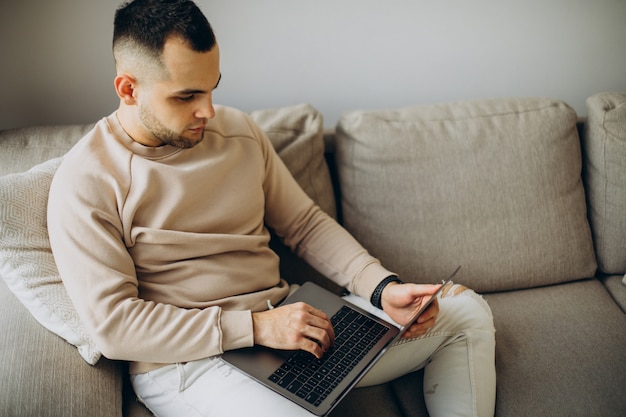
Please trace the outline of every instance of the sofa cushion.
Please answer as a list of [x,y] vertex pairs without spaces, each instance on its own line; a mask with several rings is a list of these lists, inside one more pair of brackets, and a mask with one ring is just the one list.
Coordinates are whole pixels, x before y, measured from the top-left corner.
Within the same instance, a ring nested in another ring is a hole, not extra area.
[[[77,347],[82,357],[90,364],[95,364],[101,355],[83,326],[63,285],[56,267],[48,239],[46,214],[49,188],[53,175],[63,158],[54,158],[39,165],[24,173],[11,174],[0,178],[0,274],[12,291],[42,325]],[[319,112],[307,104],[277,109],[256,111],[251,115],[267,133],[281,158],[304,190],[332,216],[335,212],[335,203],[328,169],[324,162],[323,124]],[[38,143],[46,141],[46,131],[54,137],[68,139],[59,146],[63,149],[76,141],[75,134],[83,130],[80,126],[69,126],[67,135],[63,135],[63,128],[49,127],[43,130],[27,128],[25,133],[20,130],[10,130],[28,147],[39,149]],[[277,242],[273,242],[284,257],[284,262],[293,267],[293,275],[303,261],[289,258],[295,257]],[[17,143],[11,136],[4,136],[3,143]],[[28,138],[29,133],[36,132],[35,136]],[[314,278],[314,271],[309,271],[310,276]]]
[[588,199],[590,223],[592,228],[599,269],[606,274],[626,274],[626,103],[626,93],[599,93],[587,99],[588,118],[584,138],[585,162],[585,180]]
[[0,130],[0,146],[2,150],[0,154],[0,176],[12,173],[25,171],[36,165],[56,157],[62,156],[87,132],[92,128],[93,124],[84,125],[73,125],[43,126]]
[[343,219],[347,228],[384,264],[408,281],[431,282],[446,277],[459,263],[463,266],[457,279],[479,291],[500,291],[551,284],[592,276],[596,267],[581,178],[581,157],[575,112],[563,102],[536,98],[469,101],[382,111],[356,111],[344,115],[337,126],[337,158],[342,196]]
[[48,238],[46,214],[49,188],[55,171],[61,162],[61,158],[55,158],[34,167],[26,172],[0,177],[0,274],[12,291],[38,321],[45,327],[77,347],[82,357],[90,364],[95,364],[101,355],[90,336],[82,324],[62,283],[53,257]]
[[96,366],[90,366],[76,354],[76,349],[37,323],[6,286],[4,282],[0,282],[0,351],[2,362],[0,369],[0,416],[23,417],[57,417],[61,416],[122,417],[122,378],[128,367],[123,363],[101,359]]
[[613,299],[620,307],[626,315],[626,275],[608,275],[600,274],[599,278],[600,278],[604,285],[607,290]]
[[624,391],[626,382],[626,316],[613,301],[600,281],[592,279],[547,287],[485,295],[492,310],[496,329],[496,351],[497,389],[496,412],[497,417],[545,416],[623,416],[626,409],[626,398]]

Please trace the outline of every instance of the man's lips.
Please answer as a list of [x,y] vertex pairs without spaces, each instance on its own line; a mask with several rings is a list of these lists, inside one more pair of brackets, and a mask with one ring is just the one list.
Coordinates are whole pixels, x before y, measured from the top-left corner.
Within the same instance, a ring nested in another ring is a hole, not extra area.
[[189,130],[195,133],[199,133],[203,131],[204,131],[205,127],[204,125],[201,126],[188,129]]

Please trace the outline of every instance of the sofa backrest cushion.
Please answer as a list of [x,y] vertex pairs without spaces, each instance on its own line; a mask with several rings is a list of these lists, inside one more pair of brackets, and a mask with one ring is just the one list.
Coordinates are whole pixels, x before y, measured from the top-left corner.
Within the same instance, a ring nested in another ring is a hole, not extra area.
[[337,160],[342,196],[343,222],[370,252],[407,281],[434,282],[444,277],[460,264],[462,268],[456,280],[483,292],[508,290],[545,285],[594,276],[596,265],[581,178],[581,154],[575,112],[563,102],[537,98],[468,101],[384,111],[358,111],[344,114],[337,127]]
[[626,274],[626,93],[599,93],[587,99],[588,118],[584,137],[585,165],[584,175],[588,199],[589,214],[598,262],[599,269],[606,274]]
[[0,130],[0,168],[0,176],[12,173],[23,172],[34,166],[50,159],[64,155],[70,148],[92,128],[94,124],[77,124],[70,125],[42,126]]

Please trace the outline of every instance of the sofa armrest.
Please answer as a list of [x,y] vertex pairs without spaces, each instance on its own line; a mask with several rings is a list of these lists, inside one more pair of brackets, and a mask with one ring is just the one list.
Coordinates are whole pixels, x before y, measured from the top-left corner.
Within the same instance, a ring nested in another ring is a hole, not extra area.
[[626,271],[626,241],[623,237],[626,233],[626,168],[626,93],[603,92],[587,98],[588,119],[586,125],[583,145],[584,157],[584,167],[583,176],[587,196],[589,217],[593,235],[599,270],[606,275],[624,275]]
[[88,365],[80,356],[75,348],[40,325],[14,296],[2,280],[0,287],[0,360],[0,415],[17,417],[36,416],[44,417],[67,416],[96,416],[109,417],[122,415],[122,377],[125,371],[124,364],[103,359],[95,366]]

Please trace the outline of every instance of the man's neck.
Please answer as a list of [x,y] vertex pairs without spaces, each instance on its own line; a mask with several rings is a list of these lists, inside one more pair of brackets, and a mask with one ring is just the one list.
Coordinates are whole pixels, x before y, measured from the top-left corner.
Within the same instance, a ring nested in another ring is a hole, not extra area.
[[116,113],[116,116],[122,128],[132,140],[142,145],[151,147],[158,146],[151,138],[146,138],[146,133],[136,113],[135,108],[131,108],[121,103]]

